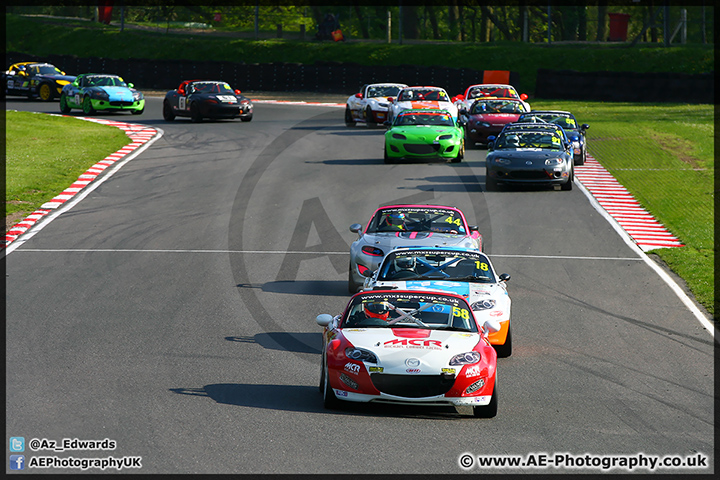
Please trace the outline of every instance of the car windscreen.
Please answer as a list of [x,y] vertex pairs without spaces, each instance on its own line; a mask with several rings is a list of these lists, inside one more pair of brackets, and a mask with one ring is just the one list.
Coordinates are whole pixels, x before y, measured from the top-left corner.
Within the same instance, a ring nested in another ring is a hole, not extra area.
[[51,75],[62,75],[61,71],[55,67],[51,65],[41,65],[35,66],[33,68],[34,73],[38,74]]
[[233,92],[232,88],[228,84],[220,82],[194,82],[192,85],[194,93],[205,93],[228,94],[232,94]]
[[367,93],[367,98],[380,97],[386,97],[391,96],[393,97],[397,95],[401,88],[397,86],[373,86],[368,88]]
[[533,114],[531,113],[520,118],[520,121],[525,122],[529,122],[550,123],[555,124],[567,129],[577,129],[577,124],[574,118],[568,115],[546,114]]
[[511,130],[500,135],[495,143],[495,149],[541,149],[562,150],[563,143],[559,134],[549,131],[513,131]]
[[379,210],[370,222],[365,233],[398,232],[429,232],[464,235],[467,233],[466,226],[458,211],[428,207],[400,207]]
[[383,260],[378,275],[377,281],[441,280],[486,283],[495,283],[496,279],[487,257],[480,253],[468,251],[449,251],[433,249],[411,249],[389,253]]
[[400,115],[396,121],[395,125],[405,126],[418,125],[445,126],[454,126],[454,122],[452,118],[449,114],[441,113],[406,113]]
[[503,113],[519,114],[526,111],[523,103],[518,101],[506,100],[479,100],[473,104],[471,114]]
[[89,76],[85,77],[84,84],[86,86],[119,86],[126,87],[127,85],[119,77],[106,75],[102,76],[98,75],[96,76]]
[[429,89],[406,89],[401,92],[398,101],[448,101],[447,95],[443,90]]
[[473,315],[467,303],[461,298],[449,295],[405,292],[372,292],[354,297],[345,313],[341,324],[341,328],[420,328],[434,330],[453,330],[469,332],[479,332]]

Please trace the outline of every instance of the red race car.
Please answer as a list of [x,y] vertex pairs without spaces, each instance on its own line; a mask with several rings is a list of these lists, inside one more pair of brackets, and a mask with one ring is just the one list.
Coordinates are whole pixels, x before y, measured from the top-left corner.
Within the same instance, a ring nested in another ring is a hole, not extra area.
[[489,99],[481,98],[474,101],[465,116],[466,122],[465,130],[466,134],[466,147],[472,148],[477,143],[488,144],[488,136],[493,135],[497,136],[506,124],[517,122],[521,114],[528,112],[524,102],[518,99],[506,98]]
[[432,406],[471,406],[475,417],[493,417],[497,414],[498,396],[496,386],[497,355],[487,338],[489,332],[499,330],[499,323],[491,319],[479,324],[470,306],[463,297],[448,293],[427,291],[375,290],[354,295],[341,315],[320,314],[315,321],[324,328],[321,366],[320,387],[326,408],[333,409],[341,405],[340,401],[385,403]]

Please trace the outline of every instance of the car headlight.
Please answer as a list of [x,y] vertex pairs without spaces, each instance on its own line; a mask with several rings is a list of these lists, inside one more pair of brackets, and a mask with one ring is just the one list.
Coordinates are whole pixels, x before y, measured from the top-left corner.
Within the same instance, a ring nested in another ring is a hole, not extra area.
[[459,365],[465,365],[472,364],[480,362],[482,358],[479,352],[474,351],[470,351],[465,353],[459,354],[452,357],[449,363],[450,366]]
[[144,95],[140,92],[135,91],[137,92],[133,92],[133,99],[136,101],[142,100],[144,97]]
[[345,355],[349,358],[355,360],[369,363],[373,363],[377,364],[378,360],[374,353],[367,350],[353,347],[349,347],[345,349]]
[[387,103],[378,103],[378,106],[385,108],[388,108],[389,106],[389,104]]
[[472,304],[471,307],[472,310],[484,310],[494,308],[497,302],[493,299],[484,299],[479,301]]
[[545,165],[559,165],[563,163],[563,159],[559,158],[551,158],[553,159],[549,159],[545,160]]
[[443,134],[438,137],[437,140],[449,140],[453,138],[453,136],[449,134]]
[[487,122],[483,122],[479,124],[481,126],[485,128],[489,128],[491,125],[491,124]]
[[392,136],[392,138],[399,140],[406,140],[406,136],[398,133],[393,133]]
[[109,94],[104,91],[91,91],[90,94],[91,97],[96,99],[109,100]]
[[366,254],[371,256],[382,257],[384,256],[384,253],[382,249],[375,247],[366,245],[361,248],[361,251]]
[[503,165],[507,165],[511,164],[511,160],[504,158],[494,158],[493,161],[495,163]]

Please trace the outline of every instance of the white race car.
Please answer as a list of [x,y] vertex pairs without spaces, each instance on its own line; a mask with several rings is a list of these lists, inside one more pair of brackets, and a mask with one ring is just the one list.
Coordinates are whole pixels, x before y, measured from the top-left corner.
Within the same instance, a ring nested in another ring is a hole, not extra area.
[[475,316],[464,298],[449,293],[393,290],[358,293],[352,297],[343,313],[335,317],[328,314],[317,315],[316,321],[323,329],[323,340],[320,381],[319,387],[323,394],[325,407],[332,409],[341,406],[341,401],[368,402],[433,406],[471,406],[475,417],[494,417],[497,413],[498,398],[496,384],[497,354],[487,339],[488,332],[498,328],[497,322],[487,321],[481,323]]
[[467,87],[465,93],[452,97],[452,100],[459,109],[468,111],[476,99],[477,100],[483,98],[487,99],[502,98],[510,98],[519,100],[523,102],[526,111],[531,111],[530,105],[526,101],[529,95],[525,94],[518,94],[516,89],[513,86],[505,84],[478,84]]
[[379,268],[373,273],[367,272],[363,290],[368,291],[375,289],[396,289],[404,290],[443,291],[459,295],[467,299],[478,322],[482,324],[486,320],[499,322],[501,328],[496,332],[490,333],[489,340],[496,350],[499,357],[509,357],[512,352],[511,302],[506,285],[511,276],[505,273],[498,275],[489,259],[486,255],[475,250],[447,247],[405,247],[393,250],[385,256]]
[[394,83],[375,83],[363,85],[359,92],[349,97],[346,103],[345,120],[346,125],[350,127],[355,126],[357,122],[365,122],[369,126],[382,125],[387,118],[389,107],[401,89],[408,86],[404,84]]
[[413,86],[402,89],[393,103],[390,105],[388,121],[392,123],[392,120],[400,111],[408,109],[420,109],[427,108],[447,110],[452,116],[454,121],[457,121],[458,112],[458,108],[451,100],[445,89],[439,87],[429,86]]

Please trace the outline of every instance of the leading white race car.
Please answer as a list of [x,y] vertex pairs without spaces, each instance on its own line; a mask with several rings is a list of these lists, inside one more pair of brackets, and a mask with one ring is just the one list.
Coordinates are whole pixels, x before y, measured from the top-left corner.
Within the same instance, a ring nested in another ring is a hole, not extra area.
[[497,354],[487,339],[487,333],[499,327],[496,322],[487,321],[480,323],[463,297],[439,292],[379,290],[359,293],[352,297],[343,313],[335,317],[328,314],[317,315],[316,322],[324,328],[321,366],[320,387],[326,408],[338,408],[341,404],[340,399],[355,402],[373,402],[433,406],[471,406],[475,417],[494,417],[497,412],[498,398],[496,384]]
[[408,109],[420,109],[427,108],[447,110],[453,118],[453,121],[457,122],[458,109],[444,89],[440,87],[430,86],[413,86],[402,89],[393,103],[390,105],[389,112],[388,122],[392,122],[393,119],[400,111]]
[[378,124],[383,124],[387,118],[389,107],[401,89],[407,87],[407,85],[398,83],[375,83],[363,85],[359,92],[349,97],[346,103],[345,120],[346,126],[351,127],[356,125],[356,122],[364,122],[369,126],[375,126]]
[[403,247],[393,250],[385,256],[379,268],[374,272],[368,272],[363,289],[367,291],[375,289],[389,289],[434,291],[438,290],[459,295],[467,299],[477,320],[481,323],[487,320],[499,322],[501,328],[497,331],[489,334],[489,341],[494,346],[499,357],[509,357],[512,352],[511,302],[506,285],[511,276],[505,273],[498,275],[488,257],[481,252],[459,248],[442,247],[412,248]]
[[510,98],[520,100],[524,105],[526,111],[531,111],[530,105],[526,101],[529,95],[525,94],[518,94],[516,89],[513,86],[505,84],[477,84],[468,86],[464,94],[457,95],[451,99],[459,109],[468,111],[476,99],[484,98],[486,99],[501,98]]

